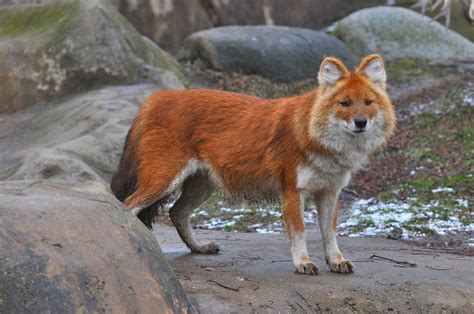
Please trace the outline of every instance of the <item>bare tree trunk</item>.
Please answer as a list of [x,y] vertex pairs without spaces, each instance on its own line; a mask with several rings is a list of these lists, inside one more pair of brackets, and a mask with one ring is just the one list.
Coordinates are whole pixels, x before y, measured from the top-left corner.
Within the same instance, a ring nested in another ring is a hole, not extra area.
[[466,17],[472,25],[473,23],[474,25],[474,0],[462,0],[461,2],[463,7],[464,13]]
[[213,1],[214,0],[200,0],[200,2],[202,6],[209,18],[211,22],[214,27],[221,26],[222,24],[222,20],[218,10]]

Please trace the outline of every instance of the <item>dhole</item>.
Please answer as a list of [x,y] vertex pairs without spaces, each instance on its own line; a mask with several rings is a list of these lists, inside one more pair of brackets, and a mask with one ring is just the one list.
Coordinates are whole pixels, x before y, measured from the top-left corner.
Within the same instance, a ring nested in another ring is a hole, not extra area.
[[393,107],[385,91],[386,75],[382,58],[377,55],[369,55],[363,59],[354,72],[348,71],[341,61],[330,56],[322,62],[318,76],[319,86],[316,90],[294,97],[270,100],[234,93],[210,90],[160,91],[151,96],[140,109],[128,134],[119,167],[112,180],[111,187],[117,197],[150,228],[157,205],[182,186],[182,193],[170,210],[170,216],[181,238],[193,253],[216,254],[220,247],[214,243],[202,243],[195,239],[189,220],[191,213],[217,189],[234,196],[255,200],[264,199],[277,199],[281,201],[284,225],[291,242],[292,259],[298,273],[315,275],[319,269],[309,258],[306,246],[303,212],[305,199],[312,198],[316,203],[327,264],[333,272],[350,273],[354,269],[351,261],[343,257],[338,247],[335,230],[338,210],[338,196],[342,188],[348,184],[351,174],[365,164],[369,153],[384,143],[394,130],[396,121]]

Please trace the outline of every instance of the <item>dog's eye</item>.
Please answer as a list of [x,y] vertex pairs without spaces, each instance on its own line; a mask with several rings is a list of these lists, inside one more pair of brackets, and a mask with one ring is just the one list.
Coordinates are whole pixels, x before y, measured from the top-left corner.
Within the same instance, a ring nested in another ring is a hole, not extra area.
[[350,103],[347,101],[344,101],[340,102],[340,106],[341,105],[344,107],[349,107]]
[[373,102],[373,100],[366,100],[365,103],[365,105],[370,106]]

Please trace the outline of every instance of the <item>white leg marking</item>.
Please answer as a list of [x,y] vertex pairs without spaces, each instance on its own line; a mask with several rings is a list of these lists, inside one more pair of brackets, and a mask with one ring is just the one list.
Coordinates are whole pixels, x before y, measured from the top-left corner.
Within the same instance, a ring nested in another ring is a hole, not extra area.
[[[291,236],[291,248],[292,260],[296,268],[296,272],[299,273],[311,275],[317,275],[319,271],[317,265],[310,261],[308,254],[306,243],[306,232],[303,228],[303,230],[299,232],[294,232]],[[304,217],[304,208],[305,198],[303,194],[300,194],[300,216],[303,221]]]
[[[306,231],[304,230],[299,233],[295,231],[291,237],[291,250],[292,258],[293,262],[296,267],[305,262],[309,261],[308,253],[306,243]],[[301,217],[304,217],[304,213],[305,199],[303,195],[300,195],[300,209]]]
[[325,251],[326,258],[331,261],[335,260],[339,250],[337,242],[336,233],[331,227],[333,215],[337,200],[338,192],[326,192],[319,195],[321,196],[316,200],[317,205],[319,222],[323,240],[323,244]]
[[291,239],[291,249],[292,259],[295,266],[297,267],[301,264],[305,262],[309,261],[306,243],[306,232],[304,231],[301,233],[294,233]]
[[333,272],[344,273],[351,273],[353,270],[353,266],[351,261],[343,258],[338,247],[336,231],[332,229],[332,221],[339,192],[327,192],[320,194],[316,200],[319,216],[319,222],[323,241],[323,245],[325,252],[326,261]]

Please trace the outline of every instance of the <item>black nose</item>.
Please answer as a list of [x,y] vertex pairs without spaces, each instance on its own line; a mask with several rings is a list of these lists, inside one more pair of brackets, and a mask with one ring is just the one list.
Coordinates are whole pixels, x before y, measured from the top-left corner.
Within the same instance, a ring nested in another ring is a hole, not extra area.
[[354,122],[357,128],[362,129],[366,127],[367,123],[367,119],[355,119]]

